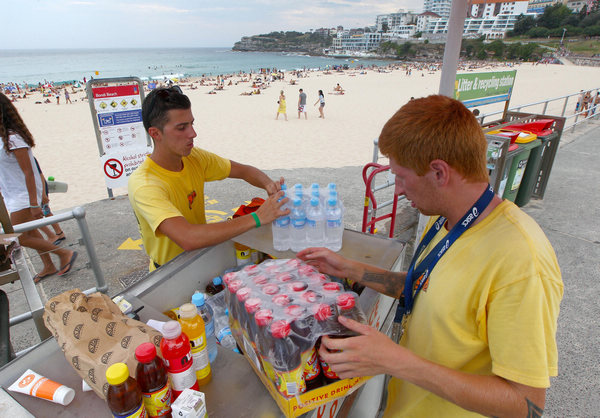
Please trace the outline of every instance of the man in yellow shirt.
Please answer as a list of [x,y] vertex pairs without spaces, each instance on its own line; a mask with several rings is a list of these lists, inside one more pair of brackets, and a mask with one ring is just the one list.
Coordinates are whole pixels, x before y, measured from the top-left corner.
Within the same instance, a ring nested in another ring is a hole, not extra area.
[[323,248],[310,248],[299,253],[298,257],[316,265],[320,271],[353,280],[400,300],[403,335],[399,343],[368,326],[340,316],[340,323],[362,335],[345,339],[322,338],[320,355],[341,378],[381,374],[391,374],[385,416],[433,417],[438,416],[541,416],[551,376],[557,376],[556,327],[563,287],[560,271],[553,248],[535,221],[509,201],[504,201],[490,190],[486,162],[486,140],[475,116],[459,102],[444,96],[430,96],[409,101],[385,125],[379,138],[380,150],[389,157],[397,194],[403,195],[424,215],[432,216],[408,272],[390,272],[347,259]]
[[[151,259],[150,270],[157,268],[184,251],[207,247],[223,242],[264,223],[269,223],[286,212],[280,209],[287,199],[280,200],[284,193],[279,190],[284,178],[276,183],[257,168],[228,160],[194,146],[195,131],[193,125],[194,119],[189,98],[182,93],[179,87],[155,89],[145,99],[141,109],[144,126],[154,143],[153,152],[131,176],[128,185],[130,202],[138,221],[145,250]],[[248,183],[266,190],[269,196],[255,213],[218,223],[206,224],[204,207],[204,182],[224,179],[228,177],[243,179]]]

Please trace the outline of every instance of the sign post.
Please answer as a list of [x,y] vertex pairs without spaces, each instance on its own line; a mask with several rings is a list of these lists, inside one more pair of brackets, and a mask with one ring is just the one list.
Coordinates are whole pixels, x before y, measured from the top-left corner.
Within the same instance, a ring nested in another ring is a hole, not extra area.
[[98,148],[102,164],[105,181],[109,197],[113,198],[112,189],[118,187],[126,187],[130,175],[145,159],[152,151],[152,143],[143,126],[141,108],[144,97],[143,85],[140,79],[135,77],[96,79],[88,81],[86,85],[86,90],[95,130]]
[[516,75],[516,70],[511,71],[478,73],[457,74],[455,83],[454,94],[454,98],[461,101],[467,107],[473,107],[505,101],[505,106],[503,118],[505,118],[512,92]]

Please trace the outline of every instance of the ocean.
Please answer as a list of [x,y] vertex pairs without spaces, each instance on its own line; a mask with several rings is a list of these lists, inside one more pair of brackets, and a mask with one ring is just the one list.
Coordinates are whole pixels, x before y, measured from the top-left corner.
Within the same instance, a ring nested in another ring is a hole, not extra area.
[[350,58],[315,57],[295,54],[266,52],[235,52],[228,48],[217,48],[101,49],[25,50],[0,50],[0,82],[10,82],[34,84],[48,82],[58,83],[80,81],[84,79],[135,76],[143,79],[162,78],[166,75],[192,76],[213,75],[255,71],[261,68],[275,68],[287,71],[306,68],[323,68],[336,65],[347,65],[352,68],[361,65],[386,65],[387,61]]

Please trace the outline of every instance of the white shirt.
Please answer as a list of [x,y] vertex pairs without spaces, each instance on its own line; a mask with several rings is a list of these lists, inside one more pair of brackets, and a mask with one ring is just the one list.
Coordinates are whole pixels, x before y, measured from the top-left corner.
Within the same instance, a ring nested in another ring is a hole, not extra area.
[[[30,207],[29,195],[26,184],[25,175],[20,166],[13,152],[7,153],[4,147],[4,141],[0,139],[0,191],[4,199],[7,211],[11,213]],[[8,141],[10,151],[21,148],[27,148],[28,153],[35,179],[37,194],[37,204],[41,206],[42,194],[42,179],[38,170],[30,147],[19,135],[11,134]]]

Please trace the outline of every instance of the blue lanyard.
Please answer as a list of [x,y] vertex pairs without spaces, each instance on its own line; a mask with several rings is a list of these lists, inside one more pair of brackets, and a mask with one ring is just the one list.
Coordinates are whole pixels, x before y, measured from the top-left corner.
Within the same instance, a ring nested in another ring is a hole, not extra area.
[[[403,317],[409,315],[412,311],[415,300],[417,296],[427,281],[434,267],[451,246],[472,224],[487,207],[494,197],[494,193],[489,183],[487,188],[475,203],[472,208],[468,210],[462,218],[446,235],[427,255],[416,267],[416,263],[422,253],[446,222],[446,218],[440,216],[426,234],[419,244],[413,257],[407,273],[403,295],[404,305],[400,299],[394,322],[401,322]],[[419,280],[416,289],[414,288],[416,280]]]

